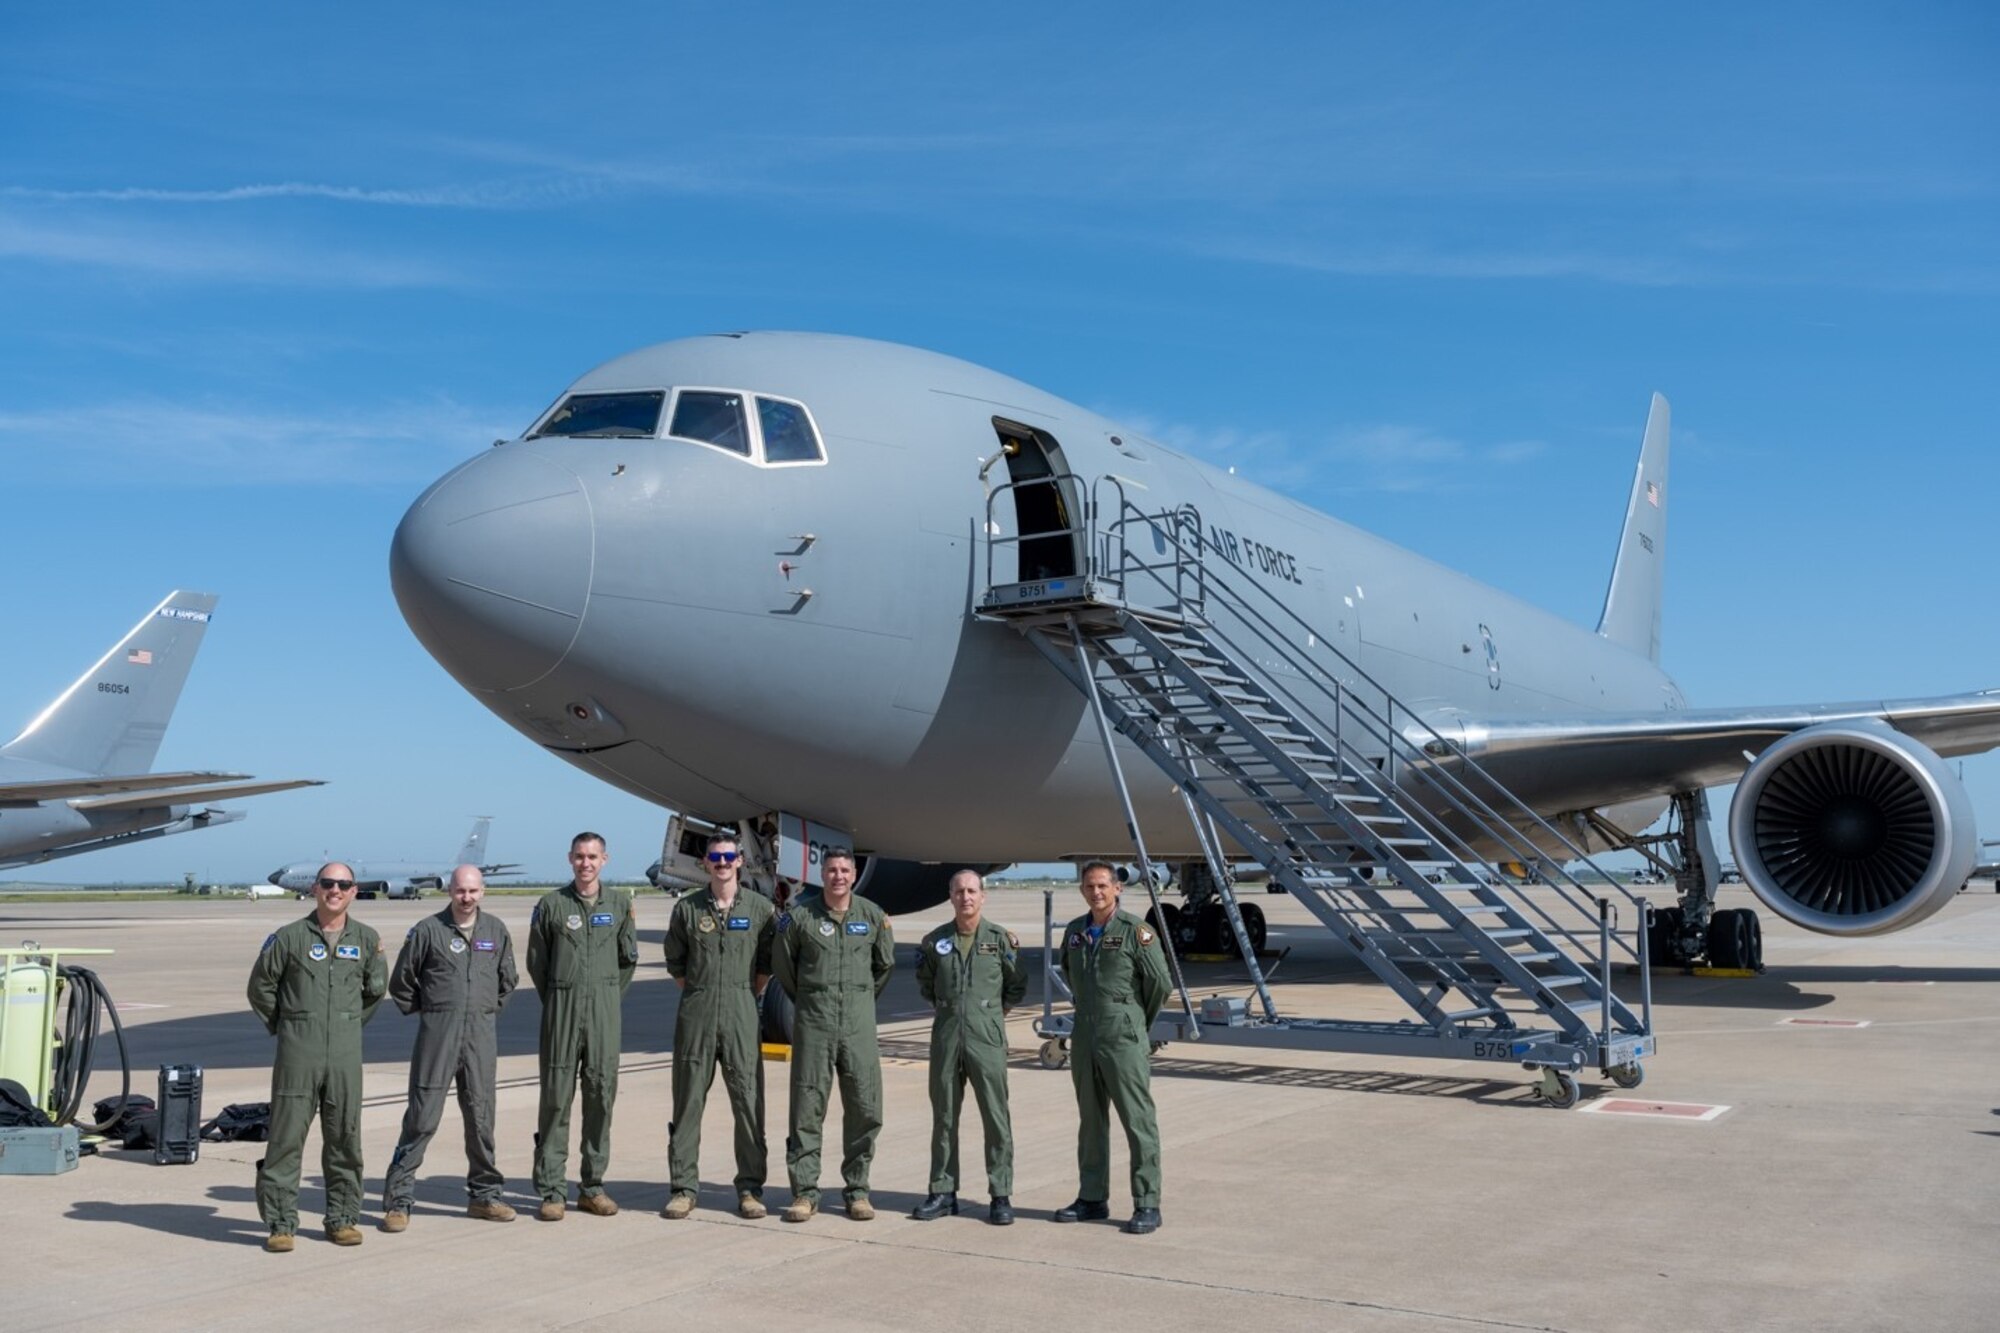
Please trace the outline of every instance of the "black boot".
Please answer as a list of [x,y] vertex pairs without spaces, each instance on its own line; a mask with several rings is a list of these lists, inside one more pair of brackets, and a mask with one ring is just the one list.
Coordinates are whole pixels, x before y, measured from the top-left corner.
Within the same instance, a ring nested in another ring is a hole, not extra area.
[[1059,1223],[1108,1220],[1109,1216],[1108,1201],[1092,1201],[1079,1198],[1070,1204],[1056,1211],[1053,1216],[1053,1220]]
[[1132,1219],[1121,1228],[1128,1234],[1141,1235],[1153,1233],[1162,1225],[1160,1210],[1156,1207],[1136,1207]]
[[959,1211],[958,1196],[954,1193],[931,1193],[914,1209],[911,1215],[915,1220],[925,1221],[934,1220],[947,1214],[956,1216]]
[[1010,1196],[996,1195],[992,1197],[989,1212],[989,1223],[1000,1226],[1010,1225],[1015,1221]]

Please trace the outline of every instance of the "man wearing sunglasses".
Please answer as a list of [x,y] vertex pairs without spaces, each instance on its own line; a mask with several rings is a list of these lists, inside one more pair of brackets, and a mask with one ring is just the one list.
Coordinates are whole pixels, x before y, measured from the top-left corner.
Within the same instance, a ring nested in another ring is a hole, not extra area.
[[530,921],[526,964],[542,1005],[539,1050],[540,1098],[533,1179],[542,1201],[536,1216],[543,1221],[561,1221],[565,1215],[570,1108],[580,1080],[583,1089],[578,1210],[599,1216],[615,1215],[618,1206],[603,1189],[622,1035],[621,1001],[638,963],[636,917],[629,893],[600,884],[607,848],[601,835],[587,831],[573,838],[568,857],[574,880],[539,900]]
[[850,1220],[869,1221],[876,1215],[869,1197],[869,1172],[874,1146],[883,1123],[881,1066],[876,1023],[876,1001],[894,969],[894,942],[887,917],[877,905],[854,894],[856,867],[852,852],[835,847],[821,854],[822,894],[797,901],[779,923],[773,951],[774,973],[796,1006],[790,1085],[790,1127],[786,1158],[794,1202],[783,1212],[785,1222],[806,1223],[818,1210],[822,1131],[831,1091],[838,1083],[842,1104],[843,1195]]
[[344,863],[330,862],[314,878],[315,911],[267,936],[251,972],[247,990],[250,1006],[278,1041],[272,1076],[270,1140],[264,1158],[257,1163],[256,1195],[260,1216],[269,1229],[264,1248],[272,1252],[291,1252],[298,1221],[298,1187],[303,1146],[315,1114],[320,1118],[328,1238],[338,1246],[361,1245],[362,1157],[359,1123],[362,1074],[362,1029],[387,991],[387,964],[377,931],[347,917],[355,889],[354,871]]
[[664,942],[666,965],[681,989],[674,1032],[669,1160],[671,1192],[661,1216],[673,1220],[685,1219],[694,1207],[699,1187],[699,1149],[705,1101],[719,1064],[733,1115],[738,1215],[754,1220],[767,1215],[761,1198],[767,1174],[764,1086],[759,1041],[758,1000],[770,979],[774,907],[766,897],[740,886],[741,850],[736,838],[720,834],[707,844],[708,888],[678,900]]

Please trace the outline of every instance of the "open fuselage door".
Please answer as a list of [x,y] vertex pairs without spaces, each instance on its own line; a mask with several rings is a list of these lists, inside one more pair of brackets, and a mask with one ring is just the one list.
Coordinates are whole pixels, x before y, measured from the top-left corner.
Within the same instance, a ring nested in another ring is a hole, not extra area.
[[[996,417],[993,422],[1009,475],[1003,495],[995,494],[995,514],[1012,513],[1018,559],[1017,583],[1027,585],[1074,578],[1083,573],[1083,533],[1081,497],[1055,438],[1045,431]],[[996,578],[1004,578],[1002,571],[995,569]]]

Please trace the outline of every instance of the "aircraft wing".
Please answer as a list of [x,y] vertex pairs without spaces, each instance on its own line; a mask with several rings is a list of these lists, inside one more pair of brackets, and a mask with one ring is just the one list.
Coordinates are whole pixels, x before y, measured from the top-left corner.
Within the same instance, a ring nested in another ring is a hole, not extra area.
[[[1651,714],[1480,720],[1452,717],[1432,719],[1432,727],[1505,785],[1530,775],[1541,804],[1580,809],[1601,807],[1691,788],[1734,782],[1764,748],[1787,735],[1825,722],[1881,721],[1945,757],[1980,752],[2000,746],[2000,689],[1936,698],[1766,709],[1684,710]],[[1446,758],[1449,751],[1424,732],[1409,737],[1431,754]],[[1561,778],[1550,791],[1552,774]]]
[[69,800],[70,807],[82,811],[124,809],[193,804],[244,797],[323,784],[322,780],[285,780],[268,782],[251,782],[100,796]]
[[482,876],[505,874],[519,870],[522,863],[495,863],[479,866]]
[[124,792],[201,785],[247,779],[252,775],[242,773],[182,771],[118,776],[81,777],[55,780],[0,783],[0,804],[26,803],[31,804],[46,800],[66,800],[77,797],[88,797]]

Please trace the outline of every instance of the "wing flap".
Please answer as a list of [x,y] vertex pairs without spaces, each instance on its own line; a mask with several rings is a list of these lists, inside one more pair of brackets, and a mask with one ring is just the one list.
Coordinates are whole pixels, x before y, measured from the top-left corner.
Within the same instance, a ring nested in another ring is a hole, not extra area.
[[[1641,715],[1480,721],[1460,718],[1440,719],[1431,724],[1503,785],[1534,792],[1534,805],[1544,810],[1593,808],[1735,781],[1763,749],[1783,737],[1817,724],[1871,719],[1884,722],[1946,757],[1980,752],[2000,746],[2000,689],[1925,699],[1740,710],[1685,710]],[[1410,738],[1436,756],[1440,748],[1425,734]]]
[[82,811],[131,809],[161,806],[180,806],[245,797],[323,784],[322,780],[286,780],[263,782],[249,782],[90,797],[68,801],[71,808]]
[[235,781],[251,778],[248,773],[181,771],[172,772],[5,783],[0,783],[0,803],[35,803],[46,800],[64,800],[125,792]]

